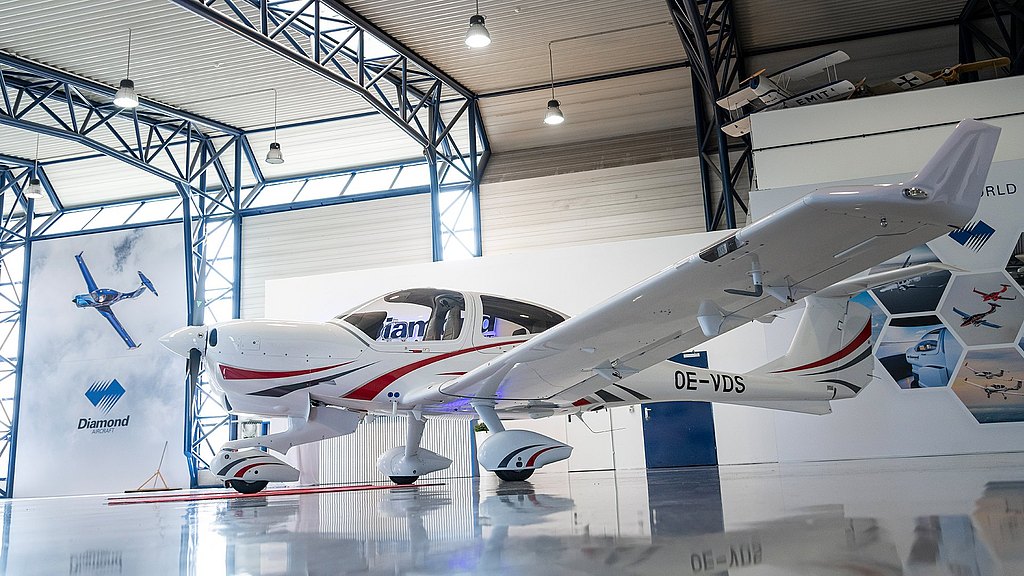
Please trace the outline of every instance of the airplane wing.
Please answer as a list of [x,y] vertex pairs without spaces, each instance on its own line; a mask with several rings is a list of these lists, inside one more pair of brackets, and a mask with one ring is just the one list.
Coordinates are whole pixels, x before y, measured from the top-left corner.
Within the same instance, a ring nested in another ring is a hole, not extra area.
[[139,345],[135,343],[116,317],[109,306],[103,306],[95,308],[112,326],[121,337],[129,348],[130,349],[134,349],[139,347]]
[[1002,327],[1003,326],[992,323],[988,321],[983,320],[978,324],[988,327],[997,329]]
[[[448,401],[457,397],[487,401],[540,401],[572,402],[694,346],[733,327],[789,306],[792,302],[946,233],[949,227],[967,222],[976,211],[1000,129],[965,119],[920,173],[903,186],[821,189],[744,228],[592,308],[544,332],[462,376],[410,393],[406,402]],[[607,262],[608,274],[615,274],[616,262]],[[752,286],[752,278],[761,278],[763,282]]]
[[83,253],[78,253],[75,257],[86,283],[89,292],[92,292],[96,290],[97,286],[82,256]]
[[775,73],[768,78],[772,81],[784,86],[790,82],[801,80],[820,73],[838,64],[850,60],[849,56],[844,51],[838,50],[831,53],[824,54],[785,69]]
[[960,318],[967,319],[970,315],[962,311],[955,307],[952,308],[952,309],[954,313],[955,313],[962,317]]

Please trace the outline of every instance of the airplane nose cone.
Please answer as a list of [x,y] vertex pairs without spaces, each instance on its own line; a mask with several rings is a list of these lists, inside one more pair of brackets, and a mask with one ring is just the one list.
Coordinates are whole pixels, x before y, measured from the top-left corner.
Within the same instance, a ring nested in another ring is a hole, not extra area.
[[205,326],[189,326],[168,333],[158,339],[161,344],[176,354],[183,357],[188,358],[191,350],[196,349],[203,353],[206,351],[206,339],[208,331]]

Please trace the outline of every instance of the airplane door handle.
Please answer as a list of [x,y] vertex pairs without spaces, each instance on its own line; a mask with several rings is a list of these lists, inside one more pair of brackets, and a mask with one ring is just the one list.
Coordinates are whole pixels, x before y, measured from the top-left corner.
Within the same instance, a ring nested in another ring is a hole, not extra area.
[[643,410],[644,416],[644,420],[646,421],[650,421],[651,415],[651,409],[647,407],[644,407]]

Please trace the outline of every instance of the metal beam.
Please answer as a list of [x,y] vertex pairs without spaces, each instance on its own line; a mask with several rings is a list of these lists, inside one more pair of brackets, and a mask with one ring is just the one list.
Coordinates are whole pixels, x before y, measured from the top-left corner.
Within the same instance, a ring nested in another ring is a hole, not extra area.
[[666,0],[690,64],[694,97],[699,158],[705,206],[706,227],[709,231],[737,226],[737,211],[746,213],[747,209],[737,191],[737,181],[746,175],[748,183],[752,175],[752,158],[749,136],[735,140],[739,143],[732,145],[721,129],[729,120],[726,111],[716,105],[716,101],[737,84],[743,67],[742,56],[733,21],[732,0]]
[[[1018,0],[967,0],[958,18],[960,63],[978,60],[977,52],[984,52],[984,58],[1009,57],[1010,61],[1009,75],[1024,75],[1024,3]],[[976,79],[977,73],[971,73],[964,78],[968,80]],[[996,35],[990,33],[991,27],[983,24],[994,24]]]

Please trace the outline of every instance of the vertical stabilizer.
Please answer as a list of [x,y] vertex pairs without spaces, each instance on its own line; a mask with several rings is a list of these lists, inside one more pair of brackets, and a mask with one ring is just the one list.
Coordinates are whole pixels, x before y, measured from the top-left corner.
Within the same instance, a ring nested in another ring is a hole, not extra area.
[[871,381],[874,362],[871,353],[871,315],[867,308],[849,300],[847,296],[827,298],[812,296],[806,299],[806,306],[789,350],[784,356],[753,371],[758,374],[781,376],[803,381],[810,381],[836,387],[836,398],[853,397]]

